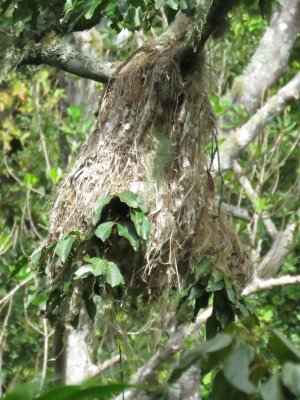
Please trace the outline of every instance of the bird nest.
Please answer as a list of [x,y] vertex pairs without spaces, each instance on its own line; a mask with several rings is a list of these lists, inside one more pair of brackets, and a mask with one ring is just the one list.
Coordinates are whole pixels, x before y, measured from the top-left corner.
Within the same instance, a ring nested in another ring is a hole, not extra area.
[[[248,254],[234,232],[229,221],[219,216],[213,208],[212,203],[214,194],[204,149],[210,143],[215,127],[207,92],[207,77],[203,54],[194,58],[192,68],[175,60],[175,51],[155,48],[150,45],[142,49],[120,67],[116,79],[109,84],[99,110],[99,114],[92,132],[86,141],[75,164],[62,183],[53,209],[48,245],[66,236],[72,231],[87,232],[93,231],[93,214],[99,199],[130,191],[149,206],[147,215],[152,227],[148,243],[136,251],[113,231],[105,244],[99,239],[91,240],[85,251],[94,256],[101,248],[102,256],[117,264],[124,278],[128,292],[144,294],[148,299],[157,298],[167,287],[180,286],[195,264],[204,257],[211,259],[215,268],[231,276],[239,287],[244,287],[252,274]],[[119,219],[124,217],[121,200],[116,207],[116,212],[120,211]],[[77,256],[78,268],[83,262]]]

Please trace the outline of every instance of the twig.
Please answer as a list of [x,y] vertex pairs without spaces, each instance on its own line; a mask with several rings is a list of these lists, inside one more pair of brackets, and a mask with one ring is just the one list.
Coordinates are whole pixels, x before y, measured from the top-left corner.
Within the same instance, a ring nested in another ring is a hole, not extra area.
[[9,318],[11,314],[12,308],[13,298],[12,296],[9,300],[8,308],[6,313],[5,318],[3,322],[2,329],[0,336],[0,349],[2,349],[2,344],[4,340],[4,336],[6,332],[6,330],[8,323]]
[[34,90],[34,106],[35,116],[37,127],[39,134],[42,146],[42,150],[44,155],[47,171],[49,172],[51,168],[51,166],[48,155],[46,141],[45,136],[42,130],[40,118],[40,113],[39,98],[40,94],[39,81],[36,81],[36,84]]
[[44,333],[43,331],[44,339],[44,345],[43,364],[41,377],[40,386],[40,391],[41,391],[44,385],[45,380],[47,371],[48,358],[49,342],[49,336],[48,332],[47,319],[45,318],[43,318],[43,323]]
[[27,278],[19,284],[17,285],[8,293],[0,300],[0,306],[10,300],[18,290],[25,286],[31,281],[35,278],[32,276],[31,276]]
[[[255,200],[259,199],[259,195],[256,193],[251,184],[249,180],[243,173],[242,169],[239,164],[235,161],[233,165],[233,169],[236,174],[238,177],[239,181],[246,193],[248,197],[251,201],[258,214],[259,214],[259,210],[257,209],[257,205],[255,202]],[[262,219],[267,232],[271,237],[271,238],[275,240],[278,234],[278,231],[276,227],[266,211],[262,211],[261,214]]]

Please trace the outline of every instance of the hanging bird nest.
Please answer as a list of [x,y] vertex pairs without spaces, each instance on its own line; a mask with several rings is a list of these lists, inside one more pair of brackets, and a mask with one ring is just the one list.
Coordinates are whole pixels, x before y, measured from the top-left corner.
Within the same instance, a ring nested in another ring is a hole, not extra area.
[[[129,292],[144,293],[147,298],[157,298],[164,288],[181,284],[195,263],[208,256],[216,268],[231,276],[239,288],[244,287],[251,275],[249,257],[227,220],[223,218],[216,218],[216,213],[212,208],[212,197],[211,178],[207,171],[207,158],[204,154],[204,148],[211,140],[215,127],[208,97],[208,78],[203,54],[193,57],[192,63],[178,60],[178,48],[167,46],[147,45],[121,66],[116,79],[109,84],[100,108],[98,117],[92,132],[83,147],[77,161],[59,189],[58,196],[52,212],[49,244],[62,238],[72,231],[87,232],[91,230],[94,210],[99,199],[129,191],[149,205],[148,217],[152,226],[151,234],[147,245],[136,251],[113,231],[111,236],[104,245],[98,238],[88,250],[93,253],[92,248],[98,245],[107,259],[116,262],[124,278]],[[122,206],[119,201],[121,219]]]

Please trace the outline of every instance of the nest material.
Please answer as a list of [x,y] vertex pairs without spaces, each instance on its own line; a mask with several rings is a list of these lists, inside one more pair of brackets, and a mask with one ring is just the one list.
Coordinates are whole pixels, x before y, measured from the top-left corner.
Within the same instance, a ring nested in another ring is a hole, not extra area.
[[[215,128],[207,93],[204,56],[198,56],[194,61],[194,69],[185,70],[180,63],[175,61],[174,51],[148,47],[138,53],[121,67],[117,79],[110,84],[100,108],[100,113],[94,128],[83,147],[76,163],[62,184],[52,214],[49,241],[53,242],[74,230],[85,232],[90,229],[95,202],[100,198],[129,190],[144,200],[150,207],[149,219],[152,223],[152,232],[148,247],[144,253],[135,255],[127,249],[127,259],[122,256],[120,261],[125,260],[121,269],[129,286],[142,291],[142,284],[150,295],[166,285],[180,282],[192,265],[204,256],[209,256],[214,260],[216,267],[231,275],[240,287],[244,286],[250,275],[248,256],[228,223],[221,222],[210,215],[209,184],[206,171],[207,161],[203,154],[203,146],[208,143]],[[108,253],[112,258],[121,253],[117,242],[110,244],[115,249]],[[125,262],[131,266],[126,267]]]

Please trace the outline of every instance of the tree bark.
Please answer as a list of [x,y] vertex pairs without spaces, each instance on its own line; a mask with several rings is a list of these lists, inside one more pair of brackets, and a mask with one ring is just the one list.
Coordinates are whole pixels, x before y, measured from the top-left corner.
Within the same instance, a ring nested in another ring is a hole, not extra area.
[[201,400],[200,392],[201,372],[200,362],[198,361],[185,371],[174,386],[173,388],[169,389],[169,400],[183,400],[181,399],[190,400]]

